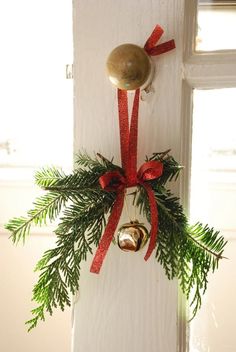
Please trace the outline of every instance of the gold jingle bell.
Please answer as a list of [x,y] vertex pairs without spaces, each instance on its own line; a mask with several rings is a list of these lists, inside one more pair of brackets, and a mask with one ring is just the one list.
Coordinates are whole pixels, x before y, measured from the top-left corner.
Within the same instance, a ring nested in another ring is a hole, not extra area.
[[131,251],[135,252],[141,250],[139,249],[143,248],[146,243],[148,239],[148,232],[144,225],[139,223],[138,221],[132,221],[121,226],[118,231],[118,246],[124,251]]
[[152,67],[150,59],[144,49],[136,45],[132,44],[124,44],[115,48],[110,54],[107,60],[106,66],[109,78],[112,83],[118,88],[122,90],[135,90],[145,85],[148,85],[152,71]]

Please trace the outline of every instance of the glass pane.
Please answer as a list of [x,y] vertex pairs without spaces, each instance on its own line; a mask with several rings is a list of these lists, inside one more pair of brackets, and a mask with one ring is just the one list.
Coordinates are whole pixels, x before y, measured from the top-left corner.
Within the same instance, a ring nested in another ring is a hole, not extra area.
[[196,42],[196,51],[212,51],[217,50],[236,49],[236,38],[235,34],[236,30],[236,0],[231,1],[203,0],[198,0],[198,26]]
[[[1,96],[0,113],[0,168],[1,175],[7,172],[9,178],[15,173],[17,167],[22,168],[30,168],[51,164],[63,166],[71,166],[73,155],[73,80],[66,79],[66,64],[71,64],[73,59],[72,34],[72,1],[43,0],[37,2],[30,0],[0,1],[0,39],[1,45],[0,68],[0,92]],[[16,169],[10,173],[11,168]]]
[[229,240],[224,255],[229,259],[223,259],[220,263],[219,268],[209,279],[208,289],[203,298],[202,308],[190,325],[190,352],[236,352],[235,318],[236,314],[236,258],[235,254],[236,248],[236,155],[236,108],[235,104],[236,96],[236,88],[231,89],[201,90],[194,90],[193,134],[192,143],[192,166],[190,208],[191,222],[199,220],[216,228]]

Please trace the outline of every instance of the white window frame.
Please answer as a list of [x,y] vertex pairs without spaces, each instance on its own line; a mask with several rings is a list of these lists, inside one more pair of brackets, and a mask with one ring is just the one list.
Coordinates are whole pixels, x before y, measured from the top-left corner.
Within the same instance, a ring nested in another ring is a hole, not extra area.
[[[182,178],[180,193],[185,208],[189,210],[189,192],[191,172],[191,151],[192,129],[192,112],[193,108],[192,101],[192,97],[193,89],[210,89],[229,88],[236,87],[236,50],[218,50],[207,52],[195,50],[197,30],[198,1],[192,0],[185,0],[184,33],[184,43],[185,43],[183,55],[183,80],[182,103],[183,133],[181,152],[182,162],[186,169],[185,178]],[[179,347],[178,352],[189,352],[189,326],[186,320],[185,312],[186,312],[186,301],[180,292],[179,303]]]

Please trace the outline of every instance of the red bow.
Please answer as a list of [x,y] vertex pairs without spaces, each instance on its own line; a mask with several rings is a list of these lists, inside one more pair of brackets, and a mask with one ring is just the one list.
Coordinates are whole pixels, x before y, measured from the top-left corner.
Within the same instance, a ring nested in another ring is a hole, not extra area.
[[[102,188],[107,191],[115,191],[117,194],[105,231],[102,237],[91,266],[90,271],[94,273],[99,273],[104,259],[110,245],[119,221],[122,212],[124,201],[126,188],[141,185],[146,191],[148,195],[150,208],[151,220],[151,226],[149,246],[144,259],[147,260],[150,256],[155,247],[156,243],[158,228],[158,211],[154,193],[150,184],[146,181],[155,179],[161,176],[163,171],[163,166],[161,162],[155,161],[150,161],[143,164],[137,172],[137,151],[138,129],[138,122],[139,100],[140,91],[138,88],[135,92],[130,126],[129,128],[128,107],[128,102],[127,91],[118,89],[118,104],[119,116],[120,142],[122,167],[124,175],[118,171],[112,171],[106,173],[100,177],[99,181]],[[163,29],[157,25],[144,46],[145,51],[151,56],[160,54],[166,52],[175,48],[174,40],[155,46],[156,43],[160,38],[163,33]]]

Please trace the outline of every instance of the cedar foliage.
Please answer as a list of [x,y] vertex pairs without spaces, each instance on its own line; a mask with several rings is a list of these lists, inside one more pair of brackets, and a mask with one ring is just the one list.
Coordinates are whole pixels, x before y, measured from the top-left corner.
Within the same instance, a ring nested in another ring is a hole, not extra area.
[[[39,272],[39,279],[33,290],[33,299],[38,305],[32,312],[33,318],[26,322],[29,330],[37,326],[38,322],[45,319],[45,313],[52,314],[54,309],[58,307],[62,310],[67,306],[71,306],[71,295],[75,294],[79,287],[80,269],[81,264],[98,244],[106,225],[107,217],[111,210],[116,197],[115,192],[106,192],[99,186],[99,177],[106,172],[117,169],[122,172],[121,168],[99,154],[94,159],[85,153],[77,155],[76,168],[72,174],[66,175],[60,170],[53,168],[45,168],[37,172],[35,176],[36,184],[47,192],[35,200],[33,209],[28,212],[26,217],[13,218],[5,227],[11,232],[11,237],[14,243],[23,242],[30,233],[31,225],[43,225],[54,220],[60,216],[60,221],[55,231],[56,239],[56,247],[46,251],[41,259],[37,264],[35,270]],[[194,317],[201,305],[201,298],[207,288],[208,272],[214,272],[222,255],[226,242],[219,232],[208,226],[200,223],[190,226],[178,198],[173,195],[167,188],[168,182],[177,180],[181,168],[168,151],[163,153],[155,153],[148,160],[155,160],[163,162],[164,170],[162,176],[153,181],[149,181],[154,191],[159,213],[159,229],[156,247],[156,259],[163,267],[168,279],[178,278],[181,289],[188,299],[191,297],[192,315]],[[132,195],[134,198],[133,203],[150,223],[150,214],[148,196],[143,188],[139,187]]]

